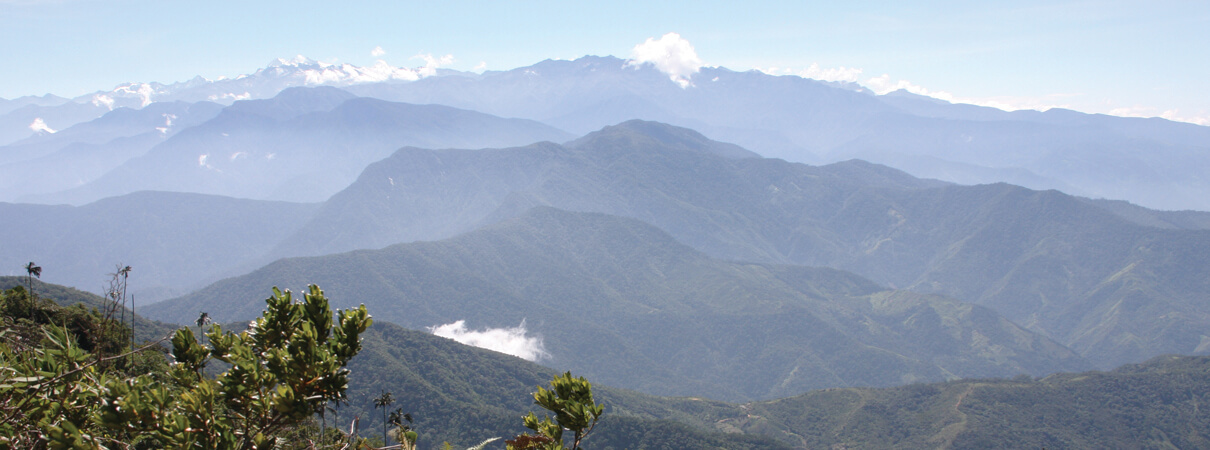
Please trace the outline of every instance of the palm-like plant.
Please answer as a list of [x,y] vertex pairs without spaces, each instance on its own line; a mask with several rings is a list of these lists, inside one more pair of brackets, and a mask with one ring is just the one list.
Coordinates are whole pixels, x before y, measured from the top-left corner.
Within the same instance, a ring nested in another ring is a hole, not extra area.
[[403,413],[401,408],[397,408],[390,413],[388,422],[395,428],[392,433],[400,444],[402,449],[407,450],[411,450],[415,448],[415,443],[417,434],[411,429],[411,424],[413,423],[413,419],[410,413]]
[[[122,276],[122,288],[123,306],[125,306],[125,301],[127,281],[129,274],[132,269],[130,265],[127,265],[119,269],[117,273]],[[130,335],[131,341],[131,350],[134,351],[134,335],[135,325],[133,297],[130,304],[131,318],[130,327],[131,331]],[[125,310],[123,311],[123,319],[124,317]]]
[[206,325],[211,323],[211,320],[207,312],[200,312],[198,319],[195,322],[199,329],[198,336],[205,336],[201,328]]
[[383,391],[379,397],[375,398],[373,402],[375,408],[383,408],[383,414],[384,423],[383,428],[383,443],[386,444],[387,436],[387,425],[388,413],[387,408],[394,403],[394,396],[388,391]]
[[34,296],[34,292],[32,286],[32,280],[34,276],[40,279],[42,268],[31,261],[25,267],[27,274],[27,286],[30,293],[30,297],[33,298]]

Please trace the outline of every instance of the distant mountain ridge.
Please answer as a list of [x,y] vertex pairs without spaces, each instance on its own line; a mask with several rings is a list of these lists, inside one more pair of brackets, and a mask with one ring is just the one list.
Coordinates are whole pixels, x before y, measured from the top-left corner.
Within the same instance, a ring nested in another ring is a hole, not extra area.
[[130,292],[140,305],[181,295],[203,281],[229,276],[239,268],[255,268],[266,261],[260,259],[283,234],[293,231],[312,215],[319,205],[245,200],[186,193],[140,192],[79,206],[0,203],[0,226],[5,232],[0,240],[0,274],[21,275],[19,268],[32,261],[43,267],[43,280],[97,293],[103,290],[108,276],[118,263],[134,267],[129,279]]
[[614,57],[586,56],[572,61],[550,60],[511,70],[473,73],[444,70],[435,66],[400,68],[381,62],[369,67],[329,64],[301,58],[278,59],[252,74],[221,80],[195,79],[179,83],[130,83],[61,103],[54,99],[19,101],[22,107],[0,115],[0,145],[33,135],[35,119],[57,131],[122,106],[140,108],[159,101],[216,102],[271,98],[288,87],[336,86],[365,97],[420,104],[440,104],[506,117],[536,120],[578,135],[630,119],[652,120],[695,129],[714,139],[735,143],[766,156],[817,165],[857,158],[902,169],[916,176],[967,184],[1006,182],[1040,190],[1057,189],[1073,195],[1125,200],[1152,208],[1210,210],[1210,183],[1203,175],[1210,167],[1210,127],[1157,119],[1124,118],[1056,109],[1045,111],[1011,111],[948,102],[899,91],[877,96],[857,84],[825,82],[793,76],[774,76],[757,71],[737,72],[718,67],[702,67],[684,88],[653,67]]
[[245,198],[305,202],[319,202],[348,185],[366,165],[386,156],[399,147],[413,145],[441,148],[474,148],[519,145],[545,140],[563,141],[572,135],[534,121],[507,119],[436,105],[411,105],[357,97],[335,88],[289,88],[272,99],[240,101],[224,109],[211,119],[172,136],[87,183],[65,191],[24,196],[22,200],[49,203],[83,204],[103,198],[145,190],[191,192]]
[[220,112],[221,106],[214,103],[161,102],[140,109],[118,108],[98,118],[55,133],[32,137],[0,148],[0,201],[16,201],[35,195],[61,191],[79,186],[92,181],[133,158],[140,156],[177,133],[209,120]]
[[768,157],[817,164],[858,158],[895,167],[917,176],[971,184],[1009,182],[1036,189],[1060,189],[1072,194],[1126,200],[1153,208],[1210,210],[1210,184],[1203,175],[1210,167],[1210,127],[1155,119],[1122,118],[1063,110],[1008,112],[992,108],[955,104],[901,92],[877,96],[859,86],[841,85],[796,77],[704,67],[692,77],[692,84],[684,89],[651,66],[636,66],[620,58],[588,56],[571,61],[544,61],[531,66],[473,77],[430,77],[411,83],[350,85],[349,90],[362,95],[399,101],[446,104],[511,117],[531,118],[580,134],[629,119],[652,120],[695,129],[714,139],[733,142]]

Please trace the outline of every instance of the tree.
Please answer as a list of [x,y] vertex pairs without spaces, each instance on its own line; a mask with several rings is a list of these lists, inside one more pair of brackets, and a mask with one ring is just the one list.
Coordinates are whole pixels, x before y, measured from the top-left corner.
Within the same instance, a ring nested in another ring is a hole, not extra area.
[[35,297],[34,292],[32,285],[32,280],[34,276],[40,279],[42,268],[31,261],[24,267],[27,272],[27,284],[31,297]]
[[[312,284],[302,302],[294,302],[291,292],[274,289],[262,317],[253,322],[247,331],[236,334],[212,326],[208,335],[211,346],[199,345],[189,328],[180,328],[172,337],[172,363],[164,377],[147,374],[131,377],[107,370],[103,362],[127,355],[94,358],[77,345],[62,326],[45,328],[50,346],[19,352],[0,342],[0,400],[4,400],[0,436],[18,436],[7,441],[0,440],[0,447],[33,448],[129,447],[126,437],[149,440],[157,448],[186,448],[269,449],[277,444],[277,436],[320,411],[327,402],[343,399],[348,382],[347,362],[361,350],[360,334],[373,322],[364,307],[336,312],[336,320],[322,291]],[[213,379],[201,372],[212,358],[230,365],[230,369]]]
[[532,412],[523,418],[524,425],[537,434],[523,434],[505,442],[509,450],[537,449],[542,450],[566,450],[563,440],[563,431],[567,430],[573,432],[571,450],[578,450],[581,442],[589,435],[603,413],[603,406],[594,402],[590,384],[584,377],[572,378],[570,371],[552,378],[550,391],[541,387],[533,394],[536,404],[555,414],[555,422],[545,415],[541,421]]
[[[85,446],[85,438],[95,446],[102,442],[117,440],[117,436],[106,434],[92,419],[100,401],[101,387],[111,379],[124,377],[138,370],[142,373],[166,371],[167,366],[163,356],[151,348],[137,360],[139,367],[108,363],[123,361],[130,353],[118,355],[126,343],[125,329],[104,326],[114,319],[79,305],[60,307],[52,301],[31,302],[22,286],[0,293],[0,362],[0,448],[33,448]],[[96,357],[100,354],[116,354],[108,357]]]
[[[120,299],[121,313],[120,323],[125,324],[126,300],[127,283],[129,274],[132,269],[129,265],[123,266],[120,263],[116,265],[115,273],[111,274],[112,278],[111,289],[111,296],[117,303]],[[131,307],[131,320],[130,327],[132,331],[132,351],[133,349],[133,331],[134,327],[133,304]]]
[[374,399],[373,402],[375,409],[379,408],[383,408],[383,443],[386,444],[387,440],[387,408],[394,403],[393,395],[388,391],[383,391],[380,396]]
[[203,326],[211,323],[211,320],[207,312],[200,312],[198,319],[195,322],[198,328],[198,335],[203,337],[203,344],[204,342],[204,335],[202,330]]
[[401,408],[396,408],[390,415],[389,423],[393,426],[392,431],[392,436],[396,441],[400,443],[401,448],[405,450],[414,450],[416,446],[416,442],[418,435],[411,427],[413,419],[410,413],[403,413]]

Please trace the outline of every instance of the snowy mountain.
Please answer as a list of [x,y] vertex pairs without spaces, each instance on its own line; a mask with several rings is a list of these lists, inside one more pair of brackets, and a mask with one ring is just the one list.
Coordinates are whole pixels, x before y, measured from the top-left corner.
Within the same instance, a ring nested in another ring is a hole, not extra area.
[[[588,56],[573,60],[548,60],[526,67],[479,74],[438,69],[445,61],[430,56],[422,67],[400,68],[382,61],[367,67],[319,62],[301,57],[275,60],[251,74],[213,80],[199,78],[171,84],[131,83],[55,105],[41,105],[26,97],[25,105],[0,116],[0,144],[53,133],[120,107],[142,108],[159,101],[212,102],[227,105],[239,100],[270,98],[290,86],[337,86],[358,96],[415,104],[437,104],[499,116],[535,120],[577,135],[632,119],[652,120],[694,129],[713,139],[738,144],[764,156],[815,164],[861,159],[898,168],[917,176],[967,184],[1006,182],[1034,189],[1057,189],[1074,195],[1130,201],[1153,209],[1210,209],[1210,127],[1157,119],[1124,118],[1063,110],[1007,112],[993,108],[956,104],[902,92],[877,95],[859,85],[704,66],[678,72],[621,58]],[[14,161],[0,149],[0,161]]]

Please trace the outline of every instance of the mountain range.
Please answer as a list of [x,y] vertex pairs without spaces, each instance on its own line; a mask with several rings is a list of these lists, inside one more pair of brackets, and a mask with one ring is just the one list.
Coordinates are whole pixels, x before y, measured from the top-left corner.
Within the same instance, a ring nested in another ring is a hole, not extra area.
[[503,72],[489,72],[476,77],[428,77],[412,83],[367,84],[348,87],[355,94],[398,101],[445,104],[505,116],[539,120],[574,133],[585,133],[629,119],[653,120],[694,129],[714,139],[737,143],[764,156],[808,163],[828,163],[857,158],[898,168],[917,176],[969,184],[1007,182],[1037,189],[1057,189],[1077,195],[1126,200],[1153,208],[1210,210],[1210,188],[1204,175],[1210,164],[1210,131],[1208,127],[1156,119],[1138,119],[1084,114],[1062,109],[1007,112],[993,108],[954,104],[903,92],[876,95],[856,84],[824,82],[792,76],[773,76],[757,71],[737,72],[722,68],[702,67],[684,88],[653,67],[611,57],[585,57],[572,61],[548,61]]
[[[214,103],[199,103],[188,110],[203,109],[204,121],[172,134],[151,132],[150,141],[135,141],[137,136],[116,144],[113,140],[85,148],[69,148],[66,155],[51,155],[51,161],[35,160],[0,166],[0,171],[26,174],[13,182],[35,177],[74,182],[71,186],[58,185],[32,192],[39,185],[25,182],[10,195],[25,193],[21,198],[46,203],[84,204],[104,198],[145,190],[188,192],[257,199],[319,202],[348,185],[365,166],[406,145],[468,148],[519,145],[545,140],[566,140],[571,135],[533,121],[507,119],[436,105],[409,105],[356,97],[337,88],[287,89],[272,99],[241,101],[220,110]],[[128,123],[134,118],[114,118],[122,109],[101,118],[46,137],[45,141],[84,128],[103,128],[96,123]],[[22,152],[34,143],[0,148],[0,154]],[[111,163],[106,171],[87,161],[101,158]],[[70,170],[75,163],[88,172]],[[125,160],[115,148],[127,152]],[[52,141],[62,146],[60,138]]]
[[[1009,185],[962,186],[915,178],[893,169],[857,161],[815,167],[759,157],[736,146],[712,141],[692,130],[633,120],[560,145],[549,142],[505,149],[443,150],[404,148],[370,166],[349,186],[321,204],[262,203],[225,198],[146,193],[82,206],[2,205],[12,233],[1,243],[13,269],[33,259],[46,267],[49,279],[88,289],[117,263],[158,268],[146,275],[144,299],[158,300],[193,289],[221,277],[240,274],[281,257],[322,255],[414,241],[444,239],[519,215],[536,205],[630,217],[656,226],[680,242],[717,259],[829,267],[853,272],[883,286],[941,295],[990,307],[1010,320],[1073,349],[1097,367],[1108,368],[1166,353],[1202,353],[1210,351],[1207,309],[1201,300],[1210,289],[1203,276],[1209,255],[1205,213],[1152,211],[1126,204],[1076,198],[1054,191],[1034,191]],[[174,198],[207,199],[204,220],[189,221],[204,210],[190,212]],[[81,248],[105,249],[92,259],[75,255]],[[138,215],[163,219],[128,224]],[[147,242],[134,236],[157,236]]]
[[240,277],[224,280],[181,298],[150,305],[140,310],[148,317],[185,324],[203,304],[215,320],[227,322],[251,319],[263,308],[256,294],[267,286],[298,288],[316,282],[346,307],[363,302],[377,317],[415,330],[464,320],[473,327],[504,328],[522,323],[544,339],[549,364],[573,370],[609,384],[661,395],[704,396],[727,400],[770,398],[831,386],[887,386],[906,382],[975,376],[1010,376],[1019,373],[1042,374],[1085,367],[1086,362],[1061,345],[1023,329],[985,308],[935,296],[888,290],[855,275],[828,269],[726,262],[705,257],[650,225],[614,216],[537,208],[515,219],[444,241],[396,245],[380,250],[281,260]]
[[816,167],[750,156],[686,130],[637,120],[607,128],[562,146],[547,143],[509,149],[468,151],[405,148],[368,168],[356,182],[324,204],[312,220],[277,246],[275,256],[318,255],[418,240],[441,239],[543,205],[631,217],[655,225],[683,243],[717,258],[831,267],[850,271],[887,286],[943,295],[991,307],[1015,322],[1055,339],[1106,368],[1166,353],[1210,352],[1208,311],[1200,300],[1210,293],[1210,286],[1200,274],[1210,267],[1210,230],[1204,229],[1204,215],[1154,212],[1077,198],[1054,191],[1034,191],[1006,184],[962,186],[917,179],[898,171],[858,161]]
[[248,200],[188,193],[140,192],[124,196],[111,198],[80,206],[0,203],[0,226],[5,232],[0,240],[0,261],[7,275],[25,274],[16,270],[32,260],[43,267],[46,280],[92,292],[103,292],[110,272],[127,265],[133,268],[129,291],[139,304],[182,295],[203,282],[233,275],[241,268],[252,269],[268,261],[259,258],[271,249],[281,233],[291,233],[313,214],[319,205]]
[[[612,57],[588,56],[574,60],[550,60],[512,70],[475,73],[445,70],[432,66],[399,69],[382,62],[369,67],[320,63],[303,58],[278,59],[251,74],[220,80],[195,79],[172,84],[132,83],[72,99],[26,97],[4,102],[18,108],[0,115],[0,144],[67,128],[122,106],[140,108],[160,101],[215,102],[222,104],[273,97],[286,88],[302,86],[336,86],[360,96],[418,104],[439,104],[511,118],[533,119],[577,135],[635,118],[693,128],[714,139],[737,143],[764,156],[815,164],[836,162],[857,158],[894,167],[920,177],[969,184],[1005,182],[1035,189],[1057,189],[1073,195],[1122,200],[1159,209],[1210,209],[1210,185],[1203,175],[1210,164],[1210,128],[1160,119],[1121,118],[1060,109],[1009,111],[943,101],[901,91],[876,95],[860,85],[772,75],[756,71],[738,72],[719,67],[702,67],[682,86],[654,67]],[[56,198],[30,198],[25,201],[54,202]]]
[[[321,284],[342,307],[365,302],[378,320],[355,369],[374,374],[349,386],[364,414],[375,391],[402,389],[437,437],[468,443],[509,432],[529,405],[524,390],[566,369],[594,380],[617,414],[602,426],[601,448],[695,448],[1002,447],[1007,443],[1051,447],[1200,447],[1210,441],[1201,412],[1210,342],[1210,221],[1210,128],[1158,119],[1132,119],[1066,111],[1010,111],[950,103],[901,91],[877,95],[863,86],[708,66],[677,80],[650,64],[592,56],[482,74],[441,70],[438,62],[411,69],[280,59],[248,76],[167,84],[133,83],[71,99],[49,95],[0,101],[0,203],[0,243],[0,274],[24,276],[20,268],[36,260],[48,282],[101,291],[110,272],[129,264],[132,296],[147,317],[190,325],[203,310],[218,321],[241,322],[259,315],[268,288]],[[431,336],[453,329],[520,340],[533,363]],[[38,282],[35,291],[95,305],[89,294]],[[169,330],[163,322],[139,321],[144,333]],[[0,288],[30,280],[3,276]]]

